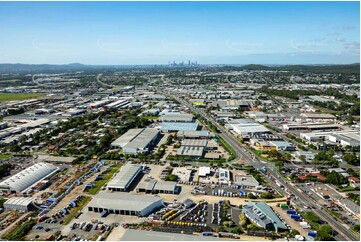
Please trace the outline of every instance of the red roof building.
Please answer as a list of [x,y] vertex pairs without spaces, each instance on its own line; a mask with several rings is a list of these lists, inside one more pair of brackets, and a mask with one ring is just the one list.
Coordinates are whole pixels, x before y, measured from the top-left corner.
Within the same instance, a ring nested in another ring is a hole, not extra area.
[[298,178],[301,180],[307,180],[305,179],[309,176],[316,177],[318,177],[316,178],[322,181],[324,181],[328,179],[319,173],[310,173],[302,176],[298,176]]

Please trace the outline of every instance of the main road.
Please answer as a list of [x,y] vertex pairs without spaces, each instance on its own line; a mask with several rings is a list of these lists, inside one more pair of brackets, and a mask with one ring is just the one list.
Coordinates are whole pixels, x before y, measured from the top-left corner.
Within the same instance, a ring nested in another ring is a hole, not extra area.
[[[187,102],[183,99],[173,94],[167,93],[169,95],[183,105],[189,108],[193,112],[200,114],[203,118],[212,123],[219,131],[218,135],[226,141],[237,153],[237,157],[235,160],[242,158],[249,164],[258,169],[264,166],[266,167],[270,175],[271,176],[278,180],[280,184],[284,186],[289,193],[293,193],[297,197],[299,202],[304,206],[311,207],[311,208],[315,207],[315,202],[307,195],[286,181],[277,173],[277,169],[274,169],[273,164],[269,163],[263,163],[256,158],[252,156],[242,144],[228,131],[223,127],[216,122],[214,118],[211,117],[202,110],[193,106]],[[327,222],[338,234],[336,239],[342,240],[359,241],[359,239],[354,233],[334,219],[330,214],[323,210],[322,206],[316,205],[318,208],[312,210],[317,215],[323,220]]]

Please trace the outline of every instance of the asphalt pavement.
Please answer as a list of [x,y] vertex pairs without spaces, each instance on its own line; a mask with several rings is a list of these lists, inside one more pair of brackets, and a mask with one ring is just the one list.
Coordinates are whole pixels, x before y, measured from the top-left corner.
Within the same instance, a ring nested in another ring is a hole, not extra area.
[[[209,121],[219,129],[218,135],[226,141],[236,151],[238,156],[235,160],[239,160],[241,158],[245,159],[247,163],[259,169],[263,166],[266,166],[269,173],[274,177],[278,179],[281,184],[290,192],[297,196],[299,200],[305,206],[310,207],[314,207],[315,203],[311,199],[311,198],[299,191],[281,177],[270,163],[261,163],[258,159],[254,159],[247,153],[243,150],[242,145],[239,141],[226,130],[221,126],[212,118],[207,115],[203,110],[194,107],[190,104],[184,100],[177,97],[178,96],[172,96],[182,104],[189,108],[192,111],[200,114],[204,118]],[[359,237],[358,237],[351,231],[346,228],[325,211],[323,210],[322,206],[319,206],[319,209],[313,209],[313,212],[330,225],[338,234],[335,239],[342,240],[359,241]]]

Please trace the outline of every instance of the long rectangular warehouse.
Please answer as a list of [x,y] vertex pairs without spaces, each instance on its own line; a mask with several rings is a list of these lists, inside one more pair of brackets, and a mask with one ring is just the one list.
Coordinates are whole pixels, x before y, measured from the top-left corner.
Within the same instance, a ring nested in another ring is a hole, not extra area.
[[306,123],[302,124],[285,124],[281,127],[285,130],[290,130],[288,131],[295,130],[311,130],[309,131],[318,130],[341,130],[341,128],[339,125],[332,123],[325,124],[313,123]]
[[189,123],[194,122],[194,116],[191,114],[167,114],[165,115],[160,117],[159,120],[161,122],[187,122]]
[[148,153],[150,149],[155,143],[158,138],[160,133],[158,130],[149,128],[146,128],[142,129],[132,129],[128,131],[120,137],[114,141],[111,145],[114,148],[122,148],[124,154]]
[[135,179],[140,173],[142,169],[142,165],[132,164],[128,163],[122,167],[121,168],[115,177],[108,183],[107,188],[108,190],[117,191],[127,191],[129,187]]
[[109,213],[116,214],[126,215],[141,216],[146,216],[158,209],[164,206],[163,199],[159,197],[151,196],[136,195],[127,193],[117,193],[101,192],[96,195],[88,205],[88,211],[101,213],[106,209]]
[[1,182],[0,183],[0,191],[4,193],[25,193],[38,183],[47,177],[53,174],[59,170],[59,168],[51,164],[41,162],[29,167],[22,171]]
[[192,123],[182,122],[163,122],[161,123],[161,127],[160,129],[165,132],[185,131],[196,131],[200,129],[200,125],[196,122]]

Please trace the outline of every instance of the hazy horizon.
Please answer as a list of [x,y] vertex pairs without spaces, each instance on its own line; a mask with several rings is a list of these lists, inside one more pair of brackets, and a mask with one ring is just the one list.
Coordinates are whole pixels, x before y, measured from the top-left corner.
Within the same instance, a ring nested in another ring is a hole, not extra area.
[[253,64],[270,65],[351,64],[360,62],[360,2],[353,2],[0,2],[0,63],[49,64],[81,63],[87,65],[164,65],[171,61],[196,61],[201,64],[213,64],[238,65]]

